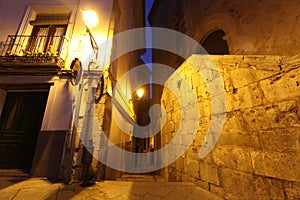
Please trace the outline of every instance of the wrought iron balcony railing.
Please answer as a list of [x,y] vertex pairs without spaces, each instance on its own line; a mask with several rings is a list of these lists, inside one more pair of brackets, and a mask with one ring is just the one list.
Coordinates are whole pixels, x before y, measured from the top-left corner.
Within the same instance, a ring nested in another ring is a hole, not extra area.
[[16,35],[9,35],[5,43],[0,46],[0,62],[11,63],[11,62],[16,63],[37,63],[35,64],[44,63],[49,63],[56,64],[62,68],[64,67],[64,60],[66,59],[68,51],[69,41],[66,37],[62,36],[38,36]]

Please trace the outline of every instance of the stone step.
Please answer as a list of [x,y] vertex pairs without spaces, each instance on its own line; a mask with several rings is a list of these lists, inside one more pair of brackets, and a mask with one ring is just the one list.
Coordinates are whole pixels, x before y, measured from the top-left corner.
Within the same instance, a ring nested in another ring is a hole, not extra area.
[[17,169],[0,169],[0,177],[13,177],[28,178],[30,177],[30,175],[28,171]]
[[23,170],[13,169],[0,169],[0,189],[5,188],[9,186],[13,185],[20,182],[28,180],[30,177],[29,173],[27,173]]
[[156,175],[148,175],[132,174],[124,174],[122,177],[117,179],[117,181],[121,181],[138,182],[161,182],[166,181],[163,178],[163,177]]

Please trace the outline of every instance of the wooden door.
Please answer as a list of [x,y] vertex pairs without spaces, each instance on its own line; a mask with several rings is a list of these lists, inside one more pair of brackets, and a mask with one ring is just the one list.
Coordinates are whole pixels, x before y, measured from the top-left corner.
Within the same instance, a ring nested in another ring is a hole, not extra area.
[[40,130],[48,96],[48,92],[8,92],[6,98],[2,112],[0,120],[0,168],[21,169],[30,169],[32,164],[38,134]]

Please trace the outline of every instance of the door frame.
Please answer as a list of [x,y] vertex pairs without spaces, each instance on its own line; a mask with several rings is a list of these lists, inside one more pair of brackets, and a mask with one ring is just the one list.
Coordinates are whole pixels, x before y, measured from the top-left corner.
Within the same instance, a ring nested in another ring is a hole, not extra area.
[[[54,84],[52,83],[29,83],[31,84],[25,83],[13,83],[3,84],[4,83],[0,84],[0,89],[2,89],[2,93],[0,93],[1,96],[5,97],[1,98],[1,102],[0,109],[1,107],[0,114],[0,116],[4,108],[6,100],[7,100],[8,93],[30,93],[41,92],[45,93],[44,99],[45,97],[47,98],[42,101],[45,101],[44,107],[41,113],[40,123],[38,129],[36,133],[35,142],[34,141],[35,145],[33,148],[34,149],[32,153],[32,159],[34,159],[35,153],[36,145],[38,141],[38,136],[41,130],[41,128],[43,121],[47,104],[49,97],[50,87]],[[31,171],[32,165],[32,161],[31,164],[27,170]],[[16,168],[18,168],[17,165]]]

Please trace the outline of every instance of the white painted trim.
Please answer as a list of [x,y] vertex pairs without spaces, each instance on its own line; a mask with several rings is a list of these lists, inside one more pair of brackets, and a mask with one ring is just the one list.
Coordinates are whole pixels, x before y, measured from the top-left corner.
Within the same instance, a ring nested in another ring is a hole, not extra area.
[[59,5],[28,5],[24,16],[18,31],[17,32],[18,35],[30,35],[33,26],[29,25],[31,20],[35,20],[37,14],[53,14],[66,13],[70,13],[70,16],[68,26],[66,33],[66,37],[71,40],[71,36],[73,32],[73,27],[75,23],[75,18],[77,10],[77,5],[65,5],[61,4]]

